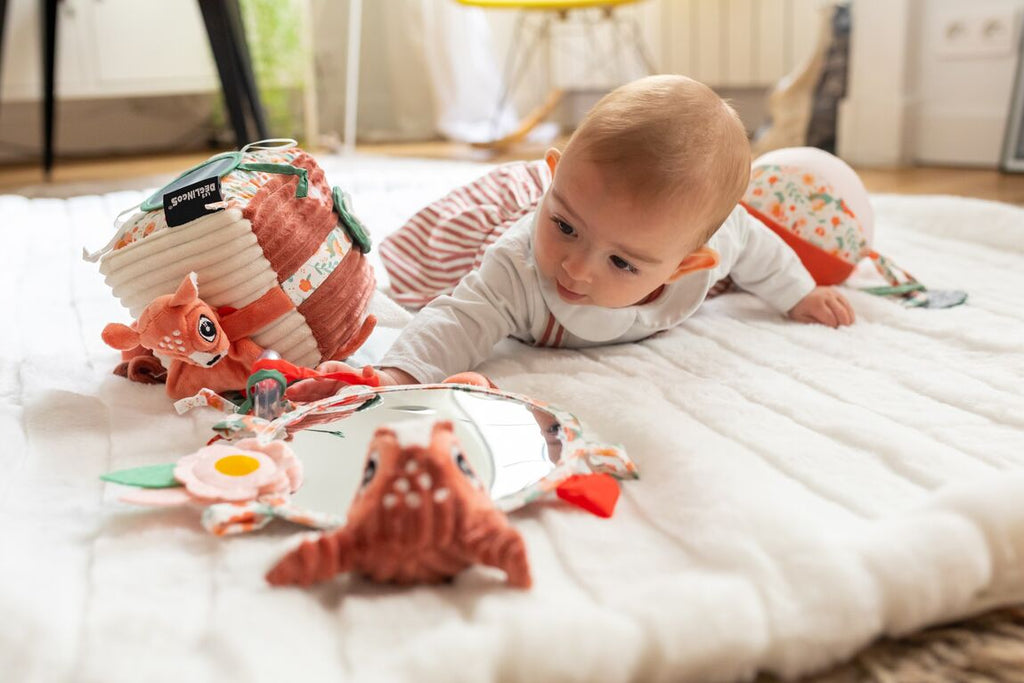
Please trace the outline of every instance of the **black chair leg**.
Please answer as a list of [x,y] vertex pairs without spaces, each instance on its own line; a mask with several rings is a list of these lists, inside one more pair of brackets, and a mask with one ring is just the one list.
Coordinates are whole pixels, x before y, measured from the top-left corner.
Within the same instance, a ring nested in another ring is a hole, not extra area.
[[[269,138],[265,116],[252,67],[238,0],[199,0],[208,36],[220,76],[225,103],[235,131],[236,142],[239,147],[254,139]],[[250,137],[250,122],[254,128],[254,138]]]
[[269,137],[265,116],[255,78],[238,0],[225,0],[225,9],[228,17],[231,45],[234,55],[234,62],[238,68],[244,93],[243,105],[248,105],[250,115],[255,126],[258,139],[265,139]]
[[230,24],[225,8],[224,0],[199,0],[201,10],[209,41],[215,60],[221,82],[223,97],[235,133],[236,143],[239,147],[244,146],[249,140],[245,112],[242,105],[244,91],[240,73],[234,58],[234,50],[230,43]]
[[53,167],[54,153],[53,147],[54,139],[55,98],[54,94],[55,84],[55,71],[57,8],[58,0],[44,0],[43,5],[44,12],[42,30],[43,36],[44,91],[43,114],[43,168],[45,177],[49,179]]
[[5,24],[7,0],[0,0],[0,75],[2,75],[2,63],[3,49]]

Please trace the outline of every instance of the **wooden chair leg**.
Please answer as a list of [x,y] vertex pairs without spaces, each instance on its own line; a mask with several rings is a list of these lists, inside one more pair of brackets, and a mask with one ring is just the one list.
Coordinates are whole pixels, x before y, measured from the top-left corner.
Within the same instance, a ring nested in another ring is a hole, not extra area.
[[[499,124],[517,86],[526,73],[540,47],[550,39],[551,25],[551,17],[545,14],[534,17],[528,12],[521,12],[518,18],[503,70],[503,88],[496,108],[492,125],[492,140],[471,143],[472,147],[479,149],[502,150],[521,141],[554,110],[565,93],[561,90],[556,88],[550,91],[545,101],[522,119],[518,128],[498,139]],[[539,20],[531,25],[531,17]]]
[[500,151],[522,142],[531,131],[548,118],[561,101],[564,95],[564,90],[556,88],[550,91],[544,102],[523,118],[518,128],[507,135],[491,141],[470,143],[473,148]]

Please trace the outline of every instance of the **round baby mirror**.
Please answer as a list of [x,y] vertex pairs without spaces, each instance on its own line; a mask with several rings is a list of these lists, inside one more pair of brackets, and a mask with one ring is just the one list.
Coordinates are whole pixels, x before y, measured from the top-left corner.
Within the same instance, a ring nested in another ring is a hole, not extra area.
[[[219,437],[173,463],[164,463],[105,473],[102,479],[132,489],[121,494],[121,502],[154,506],[203,505],[202,526],[218,536],[250,532],[278,517],[307,527],[332,528],[344,525],[353,502],[366,508],[369,500],[385,509],[418,510],[428,517],[437,509],[454,509],[448,500],[473,501],[483,489],[498,510],[509,512],[551,494],[600,516],[609,516],[619,493],[616,479],[637,478],[637,468],[620,446],[588,441],[574,415],[525,396],[473,385],[437,384],[378,388],[354,384],[327,398],[298,405],[273,420],[243,411],[235,412],[213,426]],[[376,491],[367,497],[357,496],[359,491]],[[372,483],[384,480],[386,490]]]
[[323,415],[315,423],[293,432],[291,446],[304,465],[304,484],[293,496],[293,503],[301,508],[343,516],[362,481],[368,447],[377,428],[383,425],[396,426],[413,421],[422,422],[451,421],[457,438],[477,477],[495,502],[512,497],[548,476],[562,460],[564,430],[562,421],[555,412],[508,395],[446,385],[427,388],[415,387],[380,390],[358,410],[328,422]]

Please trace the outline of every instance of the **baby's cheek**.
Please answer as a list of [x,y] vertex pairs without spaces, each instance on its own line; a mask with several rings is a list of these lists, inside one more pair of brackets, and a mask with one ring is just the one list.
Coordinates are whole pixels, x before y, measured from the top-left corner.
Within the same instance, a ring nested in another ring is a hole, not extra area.
[[542,276],[549,279],[552,271],[550,251],[549,247],[542,238],[538,237],[534,245],[534,259]]

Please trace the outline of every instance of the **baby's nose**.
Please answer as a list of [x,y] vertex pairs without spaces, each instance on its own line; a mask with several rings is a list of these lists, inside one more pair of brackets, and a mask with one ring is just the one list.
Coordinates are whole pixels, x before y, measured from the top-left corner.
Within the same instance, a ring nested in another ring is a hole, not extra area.
[[566,255],[562,262],[562,267],[566,274],[575,281],[580,282],[584,282],[589,281],[589,270],[585,255],[571,253]]

